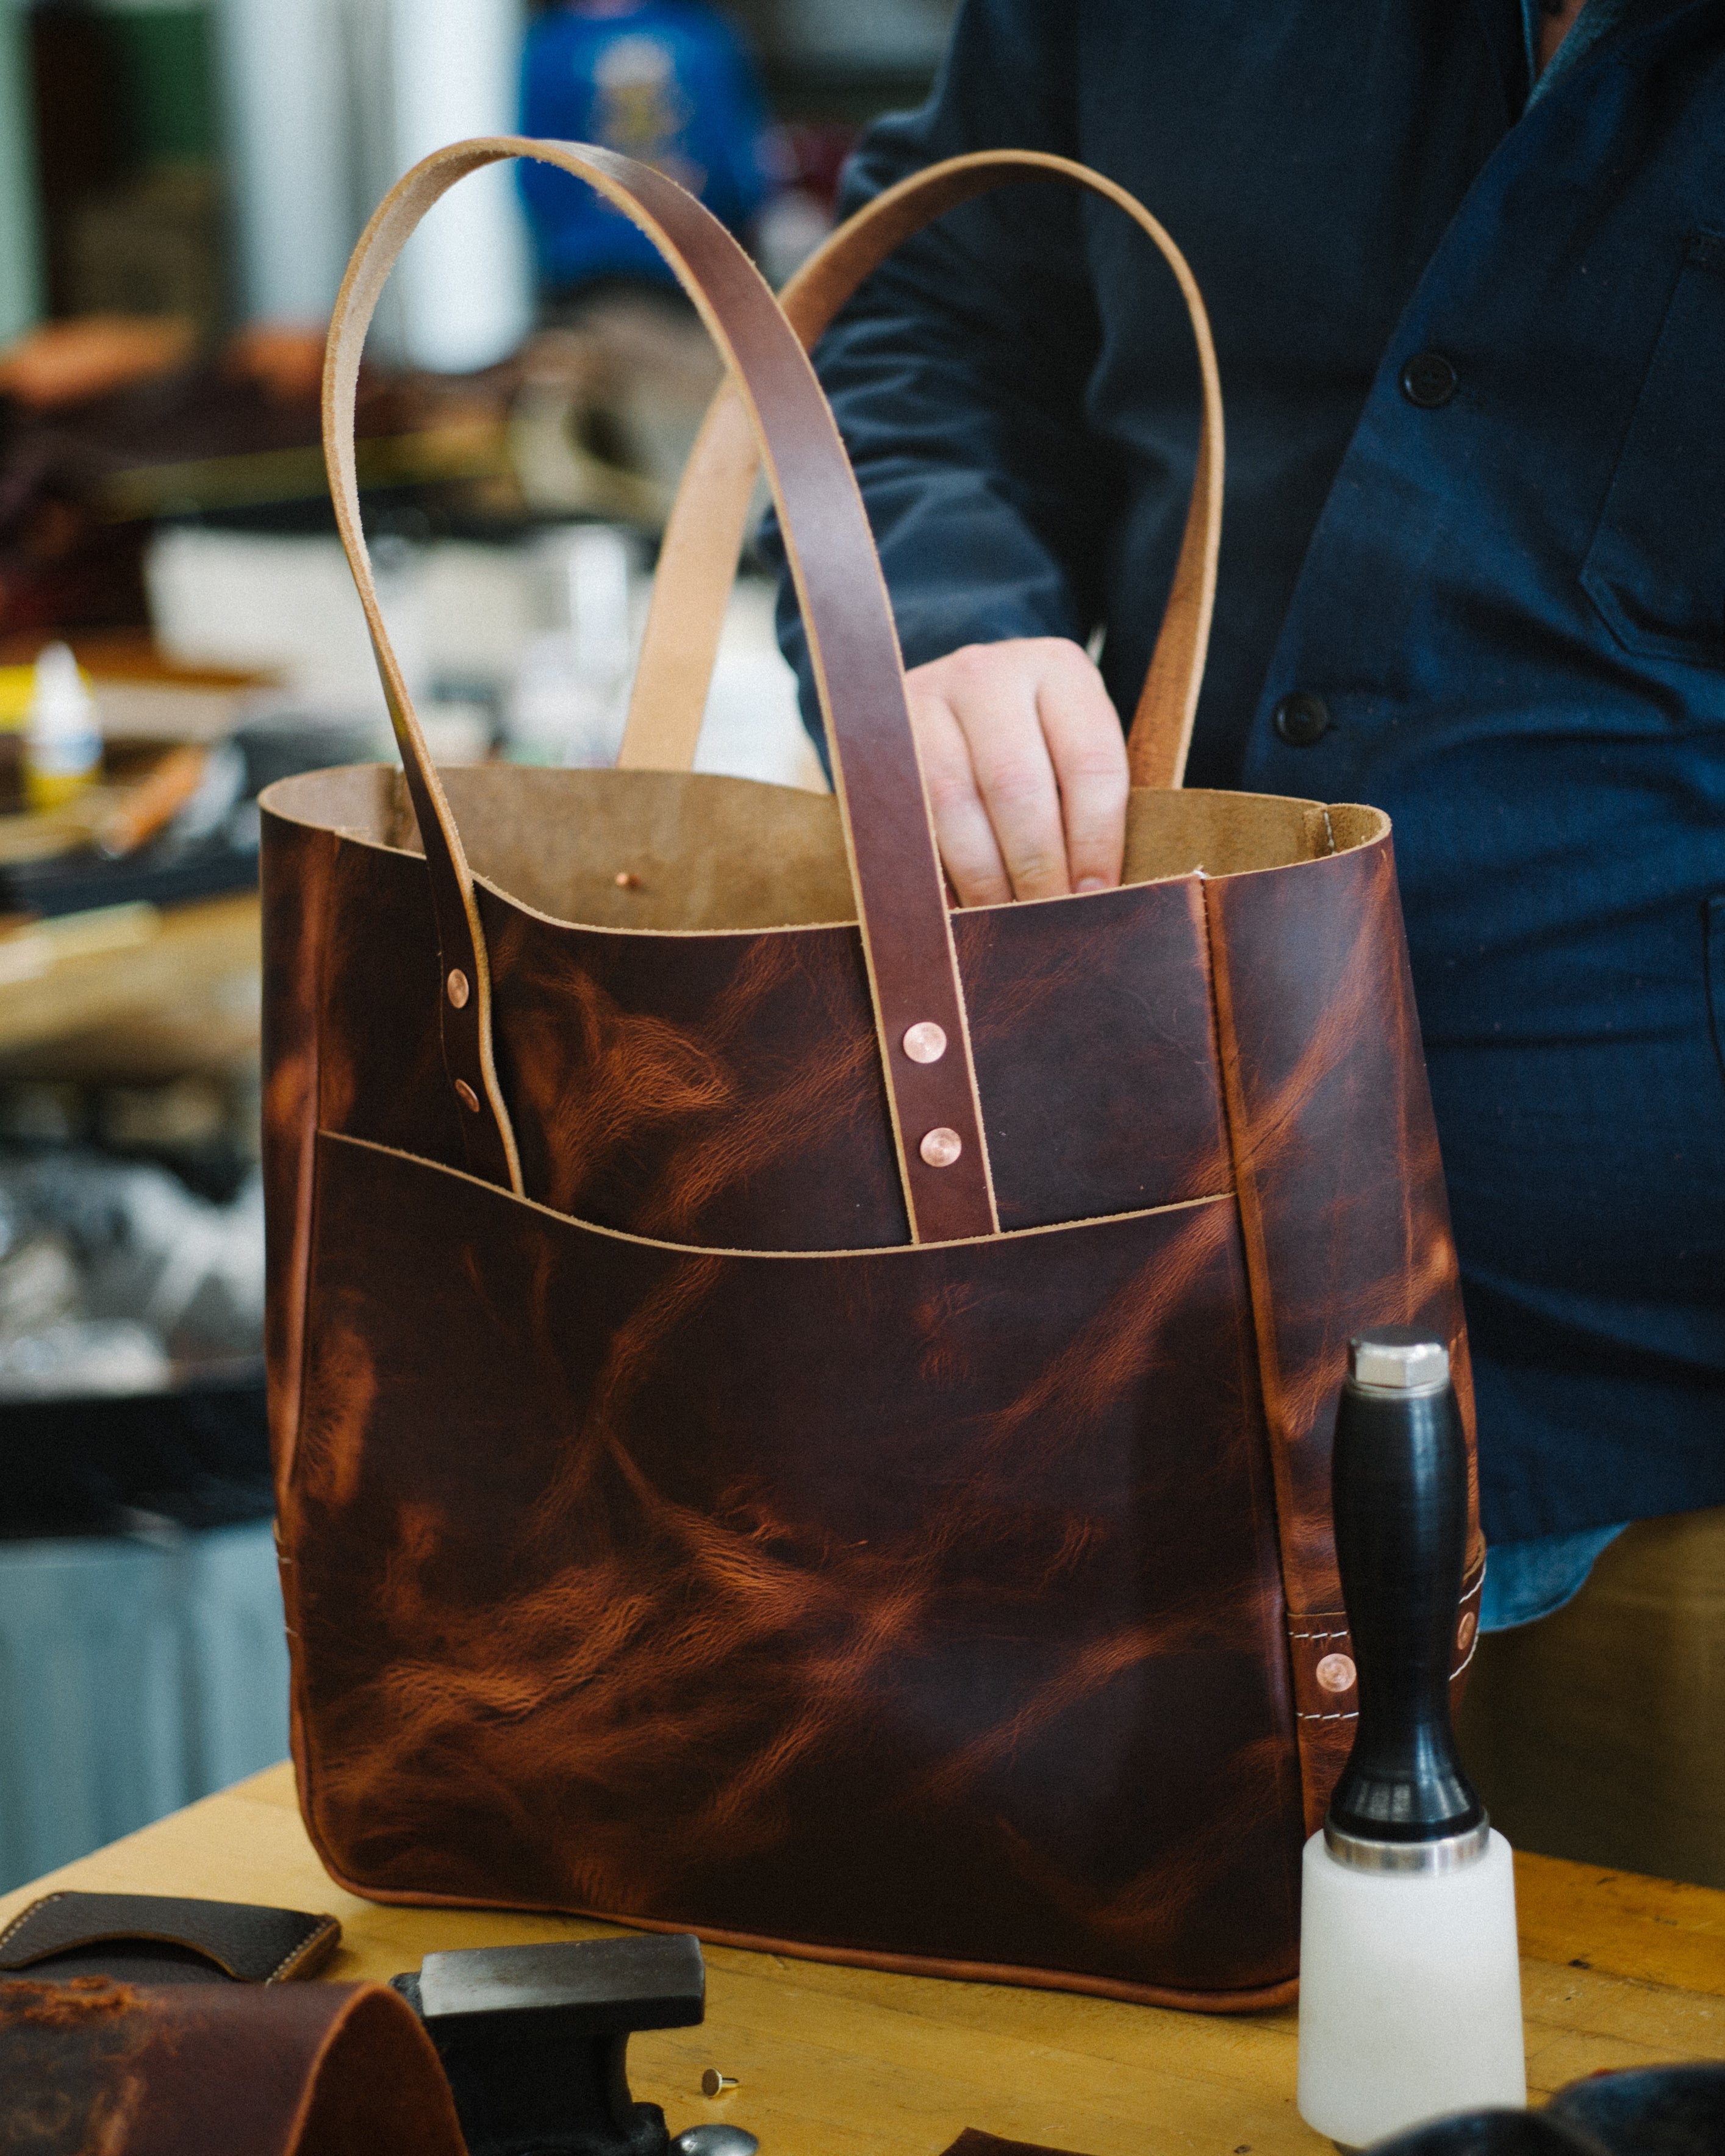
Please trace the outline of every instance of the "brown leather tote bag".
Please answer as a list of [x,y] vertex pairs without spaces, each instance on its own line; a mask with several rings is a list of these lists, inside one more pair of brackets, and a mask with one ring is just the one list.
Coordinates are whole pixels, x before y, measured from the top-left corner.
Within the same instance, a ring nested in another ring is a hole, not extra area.
[[[264,800],[272,1411],[301,1806],[331,1875],[374,1899],[576,1911],[831,1959],[1240,2010],[1288,1997],[1297,1958],[1299,1855],[1347,1749],[1354,1698],[1328,1512],[1329,1434],[1350,1333],[1390,1320],[1433,1327],[1467,1373],[1455,1271],[1384,817],[1374,809],[1179,790],[1213,590],[1223,462],[1219,392],[1199,295],[1167,235],[1112,184],[1063,161],[1001,152],[922,175],[834,239],[779,305],[722,228],[664,177],[604,151],[499,137],[439,152],[399,184],[361,240],[331,330],[326,429],[340,525],[370,621],[405,769],[348,768],[281,783]],[[1030,172],[1065,178],[1115,200],[1161,247],[1190,304],[1205,380],[1203,442],[1182,564],[1137,724],[1126,883],[1117,891],[949,911],[907,716],[896,639],[860,501],[803,346],[873,259],[945,205]],[[424,209],[466,172],[519,154],[583,176],[655,239],[705,317],[731,369],[671,526],[622,769],[433,768],[383,630],[358,519],[351,422],[361,344],[388,265]],[[773,485],[814,655],[837,784],[831,798],[687,770],[757,456]]]

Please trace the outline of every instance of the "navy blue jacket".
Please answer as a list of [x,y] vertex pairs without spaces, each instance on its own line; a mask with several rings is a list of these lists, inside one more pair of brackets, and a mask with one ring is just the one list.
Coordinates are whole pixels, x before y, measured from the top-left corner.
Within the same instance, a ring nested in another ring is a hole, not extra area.
[[[1629,0],[1617,23],[1532,101],[1520,0],[967,0],[932,104],[872,131],[849,179],[852,203],[917,165],[981,146],[1044,147],[1096,165],[1142,198],[1186,251],[1212,312],[1228,418],[1227,503],[1214,631],[1190,783],[1379,804],[1392,814],[1418,993],[1455,1214],[1477,1373],[1487,1534],[1509,1541],[1725,1502],[1725,0]],[[1177,547],[1194,455],[1198,377],[1175,290],[1145,241],[1106,206],[1035,182],[954,213],[876,274],[817,356],[869,503],[910,665],[974,640],[1106,629],[1104,675],[1127,711],[1144,670]],[[1321,698],[1328,731],[1277,731],[1286,698]]]

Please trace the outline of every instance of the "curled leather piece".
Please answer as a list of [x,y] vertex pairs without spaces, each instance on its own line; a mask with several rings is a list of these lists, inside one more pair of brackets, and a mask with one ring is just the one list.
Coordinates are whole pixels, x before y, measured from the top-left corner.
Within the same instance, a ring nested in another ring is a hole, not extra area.
[[1619,2156],[1725,2156],[1725,2063],[1700,2062],[1682,2065],[1631,2069],[1593,2076],[1565,2086],[1551,2102],[1543,2117],[1558,2123],[1573,2135],[1587,2138]]
[[1072,2153],[1045,2148],[1039,2145],[1005,2141],[973,2128],[965,2130],[945,2153],[943,2156],[1072,2156]]
[[[1725,2156],[1725,2064],[1697,2063],[1594,2075],[1562,2088],[1543,2111],[1499,2109],[1459,2113],[1375,2143],[1371,2156]],[[999,2138],[968,2128],[944,2153],[944,2156],[1071,2156],[1069,2153]]]
[[146,1987],[86,1975],[64,1984],[0,1981],[0,2087],[5,2090],[7,2148],[24,2156],[465,2156],[452,2101],[430,2041],[407,2004],[381,1984],[258,1987],[218,1984]]
[[324,1964],[341,1938],[341,1925],[336,1917],[263,1906],[177,1897],[64,1892],[44,1896],[27,1907],[0,1935],[0,1972],[28,1973],[44,1981],[62,1982],[80,1975],[102,1975],[136,1984],[232,1982],[269,1984],[309,1976]]

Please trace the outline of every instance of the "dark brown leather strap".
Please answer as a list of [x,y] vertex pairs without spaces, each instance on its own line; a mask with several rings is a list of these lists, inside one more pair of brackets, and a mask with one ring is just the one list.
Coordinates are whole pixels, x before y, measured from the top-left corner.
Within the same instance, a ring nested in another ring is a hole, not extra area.
[[[1132,196],[1097,172],[1064,158],[1034,151],[993,151],[964,156],[927,168],[882,192],[833,234],[780,295],[782,307],[809,350],[860,285],[902,241],[958,203],[1014,181],[1045,177],[1088,189],[1117,206],[1151,238],[1175,276],[1189,311],[1200,365],[1204,403],[1196,469],[1177,571],[1129,736],[1133,784],[1177,788],[1182,783],[1204,669],[1213,608],[1222,507],[1224,448],[1219,380],[1206,311],[1187,263],[1166,231]],[[691,768],[725,609],[745,530],[758,463],[747,418],[729,383],[716,397],[687,467],[665,535],[619,763],[640,768]]]
[[[490,987],[470,869],[388,642],[360,523],[353,441],[354,395],[363,339],[389,267],[423,213],[462,176],[517,155],[552,163],[588,182],[652,239],[696,305],[731,368],[778,502],[829,732],[899,1160],[915,1240],[942,1242],[998,1232],[966,1019],[936,844],[910,724],[896,639],[865,516],[840,439],[805,354],[753,265],[719,223],[691,197],[649,167],[599,148],[500,136],[457,145],[426,159],[392,190],[361,239],[336,307],[325,377],[325,442],[339,527],[366,612],[426,853],[446,984],[460,977],[442,1004],[444,1053],[452,1084],[469,1107],[470,1163],[476,1173],[520,1191],[520,1167],[490,1054]],[[902,1045],[912,1027],[938,1026],[947,1045],[936,1061],[916,1062]]]
[[141,1984],[207,1979],[265,1984],[310,1976],[326,1959],[341,1939],[341,1923],[333,1917],[261,1906],[175,1897],[62,1891],[39,1898],[23,1909],[0,1933],[0,1972],[23,1972],[57,1983],[78,1974],[102,1974]]

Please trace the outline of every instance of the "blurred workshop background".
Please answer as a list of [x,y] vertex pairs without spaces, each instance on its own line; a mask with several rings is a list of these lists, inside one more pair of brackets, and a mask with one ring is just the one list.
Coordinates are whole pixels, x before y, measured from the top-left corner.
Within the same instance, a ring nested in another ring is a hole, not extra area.
[[[42,1872],[285,1754],[287,1677],[271,1543],[262,1374],[262,1223],[258,1177],[258,788],[293,771],[394,753],[322,475],[318,397],[323,333],[349,250],[380,194],[418,156],[461,136],[516,130],[607,141],[695,186],[780,283],[827,229],[837,173],[862,123],[924,97],[949,26],[952,0],[0,0],[0,1890]],[[359,471],[393,629],[440,761],[609,762],[619,738],[663,518],[718,368],[695,316],[624,224],[563,176],[498,169],[446,198],[409,247],[377,322],[361,390]],[[822,788],[772,634],[769,587],[745,572],[732,604],[702,741],[701,767]]]

